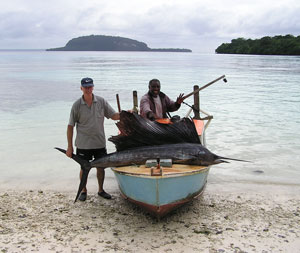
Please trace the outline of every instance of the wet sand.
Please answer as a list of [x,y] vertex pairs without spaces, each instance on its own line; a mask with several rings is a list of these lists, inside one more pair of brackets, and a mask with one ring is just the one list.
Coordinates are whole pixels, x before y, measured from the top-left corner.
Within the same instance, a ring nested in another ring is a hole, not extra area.
[[244,186],[242,191],[236,191],[232,192],[229,185],[224,186],[209,184],[203,195],[173,212],[160,220],[154,218],[139,208],[121,198],[117,189],[112,190],[113,200],[106,200],[96,196],[96,192],[90,191],[86,202],[73,203],[76,192],[56,192],[49,190],[26,190],[22,191],[2,190],[0,196],[0,252],[7,252],[300,252],[300,191],[299,186],[254,185]]

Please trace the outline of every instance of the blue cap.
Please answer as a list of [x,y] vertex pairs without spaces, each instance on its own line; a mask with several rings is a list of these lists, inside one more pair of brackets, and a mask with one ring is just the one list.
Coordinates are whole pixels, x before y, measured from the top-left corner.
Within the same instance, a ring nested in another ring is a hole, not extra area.
[[81,86],[84,87],[93,87],[94,86],[93,81],[93,79],[91,78],[85,77],[87,78],[83,78],[81,81]]

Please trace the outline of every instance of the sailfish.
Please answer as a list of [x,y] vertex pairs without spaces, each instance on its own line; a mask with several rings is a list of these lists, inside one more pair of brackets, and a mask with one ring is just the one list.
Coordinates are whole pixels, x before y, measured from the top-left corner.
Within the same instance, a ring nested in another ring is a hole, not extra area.
[[[227,160],[248,161],[219,156],[213,153],[201,144],[193,121],[189,118],[184,118],[172,124],[164,124],[146,119],[135,113],[130,113],[123,110],[120,114],[120,121],[116,123],[119,130],[120,134],[109,138],[109,141],[115,143],[116,151],[105,156],[94,160],[90,162],[84,160],[78,155],[72,154],[72,159],[81,165],[83,172],[82,176],[75,200],[77,200],[83,188],[85,187],[90,169],[94,167],[99,168],[115,167],[144,164],[148,159],[171,159],[173,164],[201,165],[206,166],[227,162]],[[58,150],[66,154],[66,150],[56,147],[57,151]]]

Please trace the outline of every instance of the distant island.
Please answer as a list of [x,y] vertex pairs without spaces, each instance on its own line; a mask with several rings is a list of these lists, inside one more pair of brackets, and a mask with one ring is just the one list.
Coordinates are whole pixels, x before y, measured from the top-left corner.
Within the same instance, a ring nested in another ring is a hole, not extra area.
[[67,43],[65,47],[46,49],[46,51],[134,51],[167,52],[193,52],[189,49],[171,48],[164,48],[152,49],[148,47],[146,43],[131,39],[122,37],[115,36],[95,35],[91,35],[89,36],[84,36],[72,39]]
[[221,54],[244,54],[267,55],[300,55],[300,36],[295,37],[292,35],[287,35],[283,36],[280,35],[272,37],[267,36],[260,39],[256,39],[252,40],[252,39],[239,38],[231,40],[231,43],[224,43],[219,46],[215,51],[216,53]]

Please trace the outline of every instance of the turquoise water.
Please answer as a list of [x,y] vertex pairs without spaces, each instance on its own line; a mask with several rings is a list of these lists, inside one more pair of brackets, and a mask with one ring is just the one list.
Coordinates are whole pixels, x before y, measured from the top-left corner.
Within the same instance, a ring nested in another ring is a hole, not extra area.
[[[207,144],[209,149],[218,155],[248,160],[252,163],[233,162],[212,167],[209,177],[211,183],[257,182],[269,184],[300,184],[300,57],[274,56],[220,55],[211,55],[192,53],[101,52],[55,52],[33,51],[0,51],[0,156],[0,185],[4,187],[47,188],[61,188],[73,190],[77,188],[79,167],[76,163],[54,150],[55,146],[66,147],[66,128],[72,103],[81,95],[80,86],[80,79],[87,76],[93,78],[95,83],[95,94],[105,97],[116,110],[117,108],[115,94],[119,93],[122,109],[132,109],[132,91],[137,89],[139,99],[147,90],[148,81],[153,78],[160,79],[163,91],[174,99],[182,92],[186,94],[192,91],[193,84],[201,86],[225,74],[229,82],[225,83],[220,81],[202,91],[200,103],[203,110],[212,114],[214,118],[207,131]],[[117,133],[117,129],[112,120],[106,120],[105,126],[107,138]],[[115,180],[111,171],[107,170],[107,183],[115,184]],[[189,109],[184,104],[176,114],[184,116]],[[109,152],[114,151],[114,146],[107,142]],[[193,99],[189,98],[186,102],[192,105]]]

